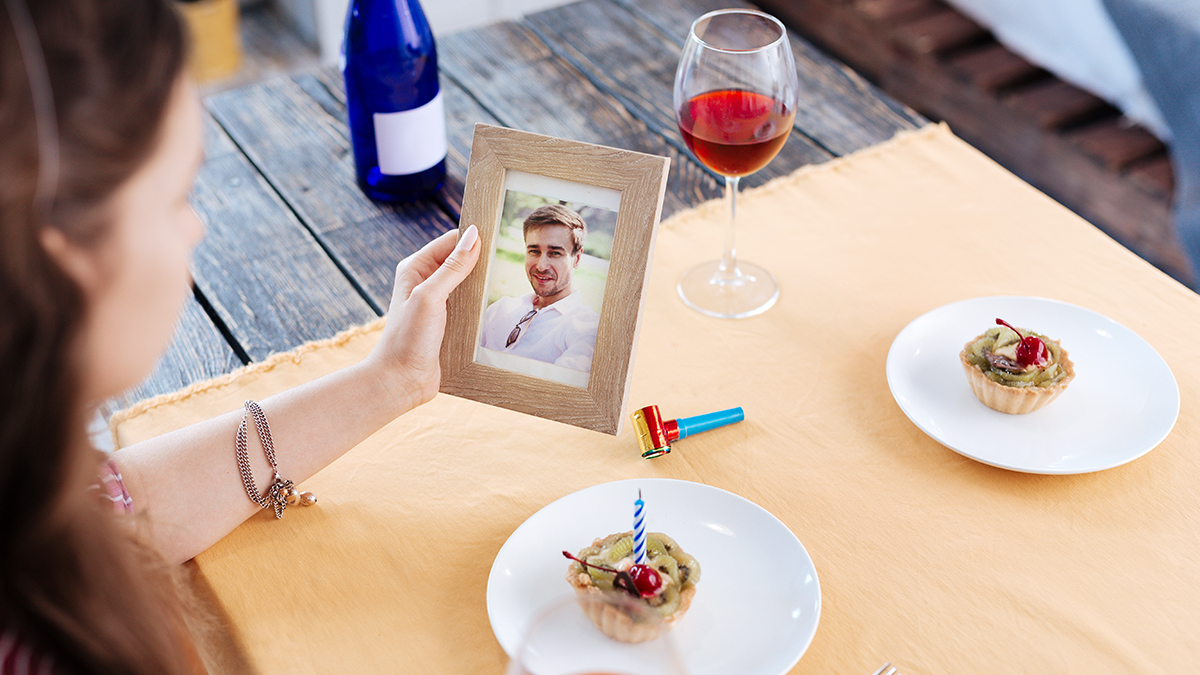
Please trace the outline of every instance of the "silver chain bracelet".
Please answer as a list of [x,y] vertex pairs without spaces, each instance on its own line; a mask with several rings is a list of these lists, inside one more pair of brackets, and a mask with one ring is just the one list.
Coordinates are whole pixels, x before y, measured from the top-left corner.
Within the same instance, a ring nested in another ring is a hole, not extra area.
[[[237,432],[236,441],[236,456],[243,484],[249,498],[262,508],[273,508],[277,519],[281,518],[284,510],[290,505],[311,506],[318,500],[312,492],[301,492],[294,485],[292,481],[283,479],[278,472],[273,444],[266,416],[259,405],[253,400],[247,400],[244,404],[245,411]],[[256,428],[266,456],[273,472],[272,481],[265,494],[260,494],[255,482],[249,465],[247,435],[247,415],[253,416]]]

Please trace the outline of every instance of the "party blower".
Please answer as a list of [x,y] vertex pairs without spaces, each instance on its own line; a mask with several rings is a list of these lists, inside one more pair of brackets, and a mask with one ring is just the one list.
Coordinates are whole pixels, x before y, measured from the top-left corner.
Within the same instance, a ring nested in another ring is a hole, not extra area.
[[664,421],[657,406],[651,405],[638,410],[631,414],[643,458],[654,458],[671,452],[671,443],[695,434],[742,421],[744,417],[743,409],[739,407],[692,417]]

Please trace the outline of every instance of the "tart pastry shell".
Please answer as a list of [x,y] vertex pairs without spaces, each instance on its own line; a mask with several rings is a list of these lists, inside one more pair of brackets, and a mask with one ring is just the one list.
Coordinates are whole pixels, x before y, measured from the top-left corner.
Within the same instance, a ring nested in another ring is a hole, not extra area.
[[569,571],[566,578],[575,590],[581,606],[587,616],[601,631],[614,640],[626,643],[639,643],[657,638],[663,628],[670,628],[685,615],[696,592],[695,585],[680,592],[680,602],[678,608],[659,622],[650,623],[636,621],[617,606],[608,602],[607,598],[614,593],[620,593],[620,597],[630,597],[622,591],[604,591],[593,584],[589,574]]
[[1047,405],[1055,399],[1064,391],[1075,376],[1074,367],[1065,349],[1061,349],[1059,363],[1066,375],[1062,380],[1050,387],[1014,387],[998,383],[986,377],[983,370],[970,362],[967,357],[969,346],[984,336],[982,334],[969,341],[960,353],[960,360],[965,374],[973,392],[978,399],[990,408],[1007,414],[1024,414],[1036,411]]

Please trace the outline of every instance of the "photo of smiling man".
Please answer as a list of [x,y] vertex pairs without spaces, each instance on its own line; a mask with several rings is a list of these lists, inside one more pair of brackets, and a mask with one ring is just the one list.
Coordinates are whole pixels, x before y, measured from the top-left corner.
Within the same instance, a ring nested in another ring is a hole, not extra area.
[[584,254],[587,225],[579,213],[561,204],[545,204],[534,209],[523,221],[522,230],[524,241],[524,274],[531,292],[518,296],[502,296],[490,304],[484,313],[481,344],[484,349],[543,362],[582,373],[590,373],[600,316],[583,298],[583,294],[575,285],[575,275]]

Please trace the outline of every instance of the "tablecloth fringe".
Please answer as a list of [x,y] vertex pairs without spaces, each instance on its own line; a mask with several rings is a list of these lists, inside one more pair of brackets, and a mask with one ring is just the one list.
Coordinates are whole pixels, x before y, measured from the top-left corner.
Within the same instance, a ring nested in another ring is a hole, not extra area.
[[[739,192],[739,201],[759,195],[769,195],[779,191],[789,189],[807,180],[812,176],[831,171],[839,171],[854,161],[892,151],[907,144],[930,137],[945,135],[954,136],[946,122],[938,122],[916,129],[899,131],[890,139],[846,155],[818,164],[812,164],[801,167],[789,174],[775,178],[762,185],[744,190]],[[661,227],[665,229],[672,229],[699,218],[706,218],[712,216],[714,211],[727,208],[723,197],[710,200],[694,207],[677,213],[662,222]]]
[[247,375],[255,375],[268,372],[281,363],[288,362],[299,364],[305,354],[323,349],[340,347],[356,337],[381,330],[386,321],[386,316],[368,322],[350,327],[329,338],[307,342],[285,352],[273,353],[262,361],[248,364],[229,373],[192,384],[178,390],[141,400],[129,407],[115,412],[110,418],[108,424],[114,447],[119,448],[117,432],[119,425],[130,419],[158,407],[182,401],[194,395],[229,385]]

